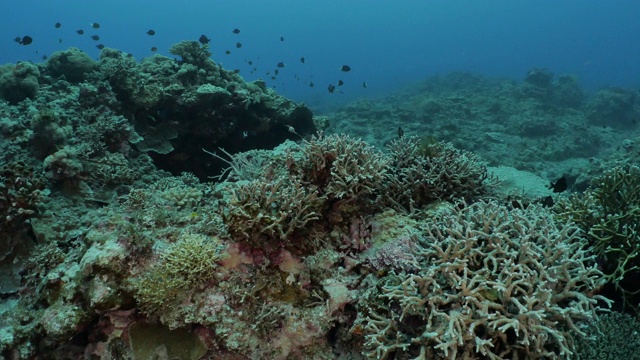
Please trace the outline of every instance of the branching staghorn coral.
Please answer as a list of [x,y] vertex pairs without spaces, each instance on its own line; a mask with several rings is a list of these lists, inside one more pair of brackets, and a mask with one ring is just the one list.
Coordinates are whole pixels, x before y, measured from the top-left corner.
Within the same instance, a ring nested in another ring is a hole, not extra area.
[[466,151],[455,149],[450,143],[435,142],[423,145],[418,137],[408,137],[404,136],[391,142],[388,147],[391,160],[385,181],[385,188],[386,200],[395,207],[407,210],[429,204],[439,200],[450,200],[458,198],[470,199],[482,194],[486,191],[491,179],[489,179],[486,166],[477,155]]
[[[564,201],[560,202],[556,208],[560,217],[574,221],[586,232],[593,251],[603,262],[602,266],[606,278],[616,286],[617,290],[621,292],[626,303],[631,297],[640,293],[640,286],[632,280],[640,275],[640,168],[636,166],[618,166],[606,172],[600,177],[593,181],[591,187],[586,193],[574,196]],[[632,305],[637,308],[637,303]]]
[[282,246],[286,247],[286,240],[297,230],[302,230],[309,222],[319,219],[320,207],[324,200],[311,188],[306,187],[296,178],[281,177],[273,181],[256,180],[232,184],[229,188],[231,193],[228,202],[221,210],[224,221],[232,238],[239,243],[245,244],[271,252]]
[[315,186],[329,198],[342,199],[355,199],[377,194],[382,188],[383,182],[387,169],[388,158],[382,153],[377,151],[374,147],[361,140],[355,139],[347,135],[326,135],[320,134],[305,142],[302,148],[303,156],[301,171],[303,180]]
[[594,256],[584,249],[586,243],[576,225],[556,223],[551,213],[539,206],[530,206],[525,209],[511,209],[493,202],[469,205],[458,204],[433,216],[425,225],[415,253],[421,268],[417,273],[391,273],[380,280],[377,295],[364,304],[357,322],[364,329],[364,354],[371,359],[387,359],[400,356],[410,356],[416,359],[556,359],[570,357],[574,351],[570,330],[583,337],[580,322],[595,317],[599,301],[610,303],[607,299],[593,294],[604,282],[603,275],[594,265]]

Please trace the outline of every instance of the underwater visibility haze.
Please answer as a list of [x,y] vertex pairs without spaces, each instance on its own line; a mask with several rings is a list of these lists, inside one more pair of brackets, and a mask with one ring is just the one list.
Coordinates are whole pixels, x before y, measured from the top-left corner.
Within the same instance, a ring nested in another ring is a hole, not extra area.
[[352,0],[348,1],[273,0],[65,1],[0,2],[0,312],[0,359],[319,359],[493,359],[640,359],[640,130],[640,4],[636,1],[417,1]]

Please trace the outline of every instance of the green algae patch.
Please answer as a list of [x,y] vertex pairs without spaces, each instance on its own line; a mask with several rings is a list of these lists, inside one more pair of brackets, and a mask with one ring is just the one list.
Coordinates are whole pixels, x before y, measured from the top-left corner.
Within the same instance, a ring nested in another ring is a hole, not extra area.
[[130,346],[135,360],[146,360],[159,358],[191,360],[196,360],[201,358],[208,350],[205,344],[201,341],[197,335],[182,329],[171,330],[165,326],[140,322],[130,325],[129,332]]

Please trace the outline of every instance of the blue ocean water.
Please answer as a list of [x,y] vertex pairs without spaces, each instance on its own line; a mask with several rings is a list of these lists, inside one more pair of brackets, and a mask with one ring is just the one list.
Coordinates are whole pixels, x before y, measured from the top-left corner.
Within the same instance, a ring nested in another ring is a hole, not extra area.
[[[631,0],[609,2],[590,0],[553,1],[501,0],[486,1],[366,0],[333,1],[289,0],[190,0],[176,1],[120,0],[98,1],[76,0],[52,1],[35,0],[22,2],[4,1],[0,3],[2,35],[0,42],[0,64],[21,61],[42,61],[42,56],[74,45],[96,58],[99,53],[98,44],[132,53],[137,59],[152,55],[151,47],[157,47],[159,54],[168,55],[169,46],[183,40],[197,40],[203,33],[210,38],[214,59],[228,69],[238,69],[246,80],[262,78],[284,95],[317,108],[363,96],[374,96],[435,74],[459,71],[521,79],[531,67],[547,68],[555,73],[577,75],[582,86],[591,90],[606,86],[637,86],[640,82],[640,22],[636,20],[640,11],[640,2]],[[15,37],[26,35],[33,37],[33,44],[24,47],[13,41]],[[345,83],[338,92],[329,94],[327,87],[341,80]],[[348,65],[353,69],[347,73],[339,71],[341,65]],[[101,25],[98,30],[90,26],[94,21]],[[153,37],[145,33],[150,29],[157,31]],[[89,39],[94,34],[100,37],[99,42]],[[58,30],[53,26],[57,21],[62,25]],[[239,34],[231,33],[235,27],[241,30]],[[80,29],[86,31],[82,36],[75,32]],[[283,62],[285,67],[277,69],[278,62]],[[276,69],[280,73],[272,80]]]

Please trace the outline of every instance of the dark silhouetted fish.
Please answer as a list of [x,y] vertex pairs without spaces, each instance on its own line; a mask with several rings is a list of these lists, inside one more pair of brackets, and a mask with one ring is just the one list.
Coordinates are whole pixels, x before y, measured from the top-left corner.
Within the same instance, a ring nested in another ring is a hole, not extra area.
[[400,127],[398,127],[397,134],[398,132],[398,137],[400,138],[404,136],[404,130]]
[[280,36],[280,40],[281,42],[284,41],[284,37],[282,36]]
[[80,29],[75,31],[77,32],[76,33],[80,35],[83,35],[84,34],[84,30]]
[[55,28],[59,28],[63,25],[59,22],[56,22],[54,26]]
[[305,63],[305,58],[303,57],[301,57],[300,60],[301,63]]
[[285,65],[283,62],[279,62],[277,65],[278,68],[282,68],[286,66]]
[[96,49],[97,48],[101,50],[104,49],[105,46],[103,44],[100,44],[96,45]]
[[232,31],[232,33],[237,34],[241,33],[240,32],[240,29],[236,28]]
[[551,207],[554,205],[554,201],[552,196],[551,195],[547,196],[547,197],[539,199],[538,202],[544,207]]
[[62,43],[63,39],[62,41],[62,38],[59,38],[59,41],[57,42]]
[[13,40],[15,41],[21,45],[30,45],[33,41],[32,37],[28,36],[18,37],[17,37]]
[[42,58],[42,60],[47,60],[48,56],[47,58],[47,55],[43,55]]
[[313,88],[314,87],[314,83],[313,82],[309,82],[309,86]]
[[249,64],[247,65],[253,65],[253,62],[251,61],[246,62]]
[[568,186],[567,183],[565,176],[562,176],[562,177],[555,181],[556,182],[551,182],[548,188],[553,190],[554,193],[560,193],[566,190]]
[[230,50],[226,50],[225,53],[227,55],[231,54],[231,51]]
[[341,86],[345,83],[341,80],[338,80],[338,81],[337,85],[340,86]]
[[91,27],[95,29],[99,29],[100,28],[100,24],[96,22],[92,23],[91,22]]
[[344,72],[349,72],[351,69],[351,67],[347,65],[342,65],[339,69]]
[[275,69],[274,72],[275,75],[278,75],[279,74],[279,70],[277,69]]
[[235,46],[237,47],[235,48],[241,48],[242,46],[243,45],[239,42],[237,42]]
[[152,29],[149,30],[145,33],[149,35],[152,36],[153,36],[157,33]]
[[97,41],[101,38],[97,35],[92,35],[91,38],[92,40]]
[[363,88],[367,88],[367,83],[365,82],[362,83]]
[[152,52],[156,52],[157,51],[157,47],[153,46],[155,47],[151,47],[150,49]]
[[329,84],[328,87],[328,91],[329,93],[333,93],[335,90],[336,89],[334,85],[333,84]]
[[200,36],[198,41],[202,44],[206,44],[205,45],[209,43],[210,41],[210,40],[207,36],[203,34],[203,35]]

